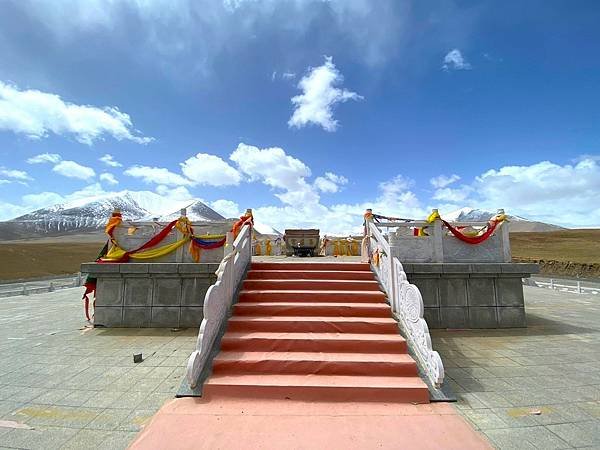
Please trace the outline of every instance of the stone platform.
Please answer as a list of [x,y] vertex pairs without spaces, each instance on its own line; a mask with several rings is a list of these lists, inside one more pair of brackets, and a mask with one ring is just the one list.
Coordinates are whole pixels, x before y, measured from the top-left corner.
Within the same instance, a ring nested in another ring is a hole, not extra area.
[[215,263],[142,263],[108,264],[86,263],[81,265],[81,272],[97,279],[97,285],[94,320],[95,326],[144,328],[142,327],[174,328],[198,327],[203,319],[203,303],[206,292],[210,286],[216,282],[215,272],[219,265]]
[[460,329],[471,328],[504,328],[527,327],[523,293],[522,279],[539,272],[538,264],[505,263],[404,263],[403,266],[409,281],[418,286],[423,298],[425,310],[424,317],[431,329],[442,328]]

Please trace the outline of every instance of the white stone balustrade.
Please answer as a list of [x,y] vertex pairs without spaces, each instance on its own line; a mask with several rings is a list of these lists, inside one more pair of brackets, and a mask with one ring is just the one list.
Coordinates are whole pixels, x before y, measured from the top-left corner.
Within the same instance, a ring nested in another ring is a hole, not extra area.
[[195,388],[198,384],[200,376],[209,359],[211,351],[224,323],[227,319],[228,313],[243,277],[250,263],[252,254],[252,226],[247,223],[242,229],[233,243],[225,248],[225,255],[216,272],[217,280],[207,291],[204,301],[204,316],[199,331],[196,348],[189,357],[186,376],[191,388]]
[[391,247],[375,224],[371,220],[368,224],[368,250],[372,268],[382,284],[393,312],[398,321],[399,327],[419,365],[421,370],[433,386],[440,387],[444,379],[444,367],[438,352],[433,350],[428,326],[424,318],[424,306],[421,294],[417,286],[408,282],[407,277],[399,260],[391,254]]

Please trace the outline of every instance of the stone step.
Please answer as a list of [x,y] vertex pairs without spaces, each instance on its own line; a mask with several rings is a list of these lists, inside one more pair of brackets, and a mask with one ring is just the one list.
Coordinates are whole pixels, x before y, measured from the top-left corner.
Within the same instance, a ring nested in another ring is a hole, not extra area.
[[374,280],[315,280],[311,279],[291,280],[285,280],[277,279],[273,280],[259,279],[246,279],[243,283],[242,289],[247,290],[316,290],[337,291],[335,290],[348,291],[352,290],[359,291],[379,291],[380,289],[378,282]]
[[318,279],[341,280],[367,280],[371,281],[375,280],[374,274],[369,270],[296,270],[250,270],[247,275],[247,280],[260,279]]
[[340,333],[381,334],[388,333],[393,334],[398,332],[397,323],[393,318],[367,317],[332,317],[290,316],[234,316],[229,318],[227,331],[238,332],[276,332],[299,333]]
[[247,301],[254,302],[324,302],[328,303],[335,302],[359,303],[380,302],[385,302],[386,297],[384,293],[380,291],[346,291],[292,290],[247,290],[243,289],[240,293],[238,301],[243,302]]
[[352,317],[391,317],[390,305],[382,302],[376,303],[367,303],[305,302],[244,302],[235,304],[233,308],[233,314],[236,316],[256,316],[260,315],[283,316],[329,316]]
[[251,270],[304,270],[347,271],[371,271],[369,263],[351,262],[319,262],[312,260],[315,262],[251,262]]
[[221,341],[221,351],[248,351],[253,352],[257,351],[264,352],[268,351],[279,352],[321,352],[326,353],[330,352],[365,353],[407,353],[407,345],[405,339],[400,334],[384,334],[326,333],[288,332],[235,332],[227,331]]
[[210,396],[216,395],[226,397],[263,398],[299,400],[310,401],[363,401],[429,403],[429,393],[426,384],[418,377],[351,376],[335,375],[302,375],[260,374],[228,375],[214,374],[204,383],[204,394]]
[[213,362],[213,373],[218,374],[257,374],[262,373],[297,374],[344,375],[367,376],[371,375],[384,376],[417,376],[417,367],[415,361],[407,354],[336,353],[308,352],[248,352],[222,351],[215,358]]

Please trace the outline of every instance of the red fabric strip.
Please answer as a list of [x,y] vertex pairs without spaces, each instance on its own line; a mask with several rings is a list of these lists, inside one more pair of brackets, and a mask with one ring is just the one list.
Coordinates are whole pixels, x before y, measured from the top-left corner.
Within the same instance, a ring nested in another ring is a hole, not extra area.
[[460,231],[452,226],[446,221],[442,220],[443,223],[449,230],[453,235],[462,241],[471,244],[478,244],[485,241],[492,235],[498,224],[498,221],[491,221],[485,233],[479,236],[471,237],[463,235]]

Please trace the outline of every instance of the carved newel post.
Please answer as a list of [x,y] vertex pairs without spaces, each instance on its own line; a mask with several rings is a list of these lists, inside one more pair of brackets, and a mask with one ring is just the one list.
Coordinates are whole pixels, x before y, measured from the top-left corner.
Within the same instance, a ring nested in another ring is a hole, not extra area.
[[432,213],[435,217],[433,224],[433,232],[432,236],[433,242],[433,258],[434,262],[442,263],[444,261],[443,252],[443,234],[442,223],[440,218],[438,208],[432,209]]
[[[509,223],[506,219],[500,224],[501,232],[501,240],[503,260],[506,264],[512,262],[512,258],[510,244],[509,231]],[[505,215],[505,209],[498,209],[497,214],[499,216]]]

